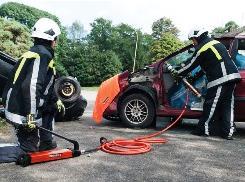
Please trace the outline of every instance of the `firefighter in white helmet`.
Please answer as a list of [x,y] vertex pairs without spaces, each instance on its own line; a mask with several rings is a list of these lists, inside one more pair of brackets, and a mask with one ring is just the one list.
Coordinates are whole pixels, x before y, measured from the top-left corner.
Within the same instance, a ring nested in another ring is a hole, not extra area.
[[207,88],[207,93],[205,97],[205,101],[203,107],[203,113],[199,121],[197,128],[191,133],[196,135],[209,136],[210,132],[210,125],[215,117],[219,114],[221,129],[221,137],[231,140],[235,128],[234,123],[234,116],[233,112],[234,108],[234,91],[236,83],[241,78],[237,68],[232,60],[229,55],[225,46],[221,43],[213,39],[208,36],[208,31],[202,28],[200,29],[195,29],[191,30],[188,36],[189,39],[192,40],[195,47],[196,48],[192,58],[185,64],[185,66],[178,70],[177,74],[183,76],[184,76],[199,65],[206,76],[208,81]]
[[11,162],[16,161],[19,155],[26,152],[30,152],[53,149],[57,147],[56,143],[53,139],[51,134],[46,132],[36,130],[36,124],[50,130],[53,130],[54,116],[57,108],[61,111],[65,107],[62,103],[53,93],[54,82],[56,74],[55,66],[53,60],[55,47],[57,43],[57,39],[61,32],[57,23],[49,18],[40,18],[35,24],[32,29],[32,36],[34,40],[34,45],[28,52],[24,53],[13,69],[12,74],[5,89],[3,96],[3,100],[5,104],[5,114],[7,121],[14,125],[16,130],[19,146],[16,147],[10,146],[0,149],[6,155],[3,157],[0,152],[0,162]]

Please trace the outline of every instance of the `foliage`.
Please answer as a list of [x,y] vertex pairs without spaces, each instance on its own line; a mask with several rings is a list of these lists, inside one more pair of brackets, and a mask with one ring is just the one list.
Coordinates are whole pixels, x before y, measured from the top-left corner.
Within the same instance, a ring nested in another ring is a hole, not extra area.
[[[91,30],[87,36],[83,26],[80,22],[76,21],[69,27],[64,27],[60,26],[62,30],[58,42],[55,52],[56,67],[58,71],[59,75],[70,75],[78,79],[82,86],[92,86],[97,85],[106,79],[124,70],[132,71],[135,54],[136,43],[137,41],[136,61],[135,70],[139,69],[150,63],[153,59],[164,57],[184,45],[177,37],[179,30],[175,27],[170,19],[164,17],[153,23],[152,29],[153,31],[152,35],[142,33],[142,31],[124,23],[117,25],[113,25],[112,21],[102,18],[95,19],[91,24]],[[21,4],[15,3],[7,3],[0,6],[0,16],[7,17],[0,19],[0,38],[3,40],[0,44],[0,49],[17,57],[19,56],[31,46],[30,34],[26,24],[30,29],[40,17],[47,17],[53,19],[59,23],[59,21],[57,17],[47,12]],[[10,24],[9,26],[1,26],[3,24]]]
[[3,18],[0,18],[0,39],[1,41],[0,46],[0,50],[14,57],[14,58],[18,58],[26,51],[27,51],[32,44],[29,31],[27,27],[15,21],[8,20]]
[[79,21],[74,21],[76,22],[73,22],[71,26],[67,28],[68,34],[68,38],[72,40],[73,41],[81,41],[84,36],[85,36],[85,32],[84,27]]
[[91,24],[92,28],[90,33],[87,38],[87,41],[91,44],[97,46],[99,51],[103,52],[104,51],[114,51],[119,58],[122,64],[123,70],[128,70],[132,71],[134,55],[136,42],[138,33],[138,39],[137,46],[138,46],[136,58],[136,69],[142,68],[146,64],[148,64],[151,59],[149,53],[150,47],[152,40],[150,35],[144,34],[139,30],[135,30],[134,28],[129,25],[123,23],[116,26],[112,25],[112,21],[101,18],[98,18]]
[[9,19],[13,19],[25,25],[30,28],[32,28],[36,21],[42,17],[46,17],[52,19],[58,23],[60,26],[60,23],[57,17],[45,11],[40,10],[36,8],[32,7],[26,5],[13,2],[8,2],[10,3],[5,3],[0,6],[0,15],[1,17],[5,17]]
[[92,28],[90,33],[87,38],[90,43],[94,44],[98,47],[100,51],[110,50],[113,48],[114,44],[113,40],[111,37],[113,33],[114,27],[113,29],[112,22],[109,20],[108,20],[101,18],[97,18],[94,22],[90,24]]
[[177,50],[183,47],[184,45],[176,36],[169,32],[167,32],[161,35],[163,36],[158,40],[156,40],[153,44],[151,48],[151,51],[153,59],[158,59],[163,58],[167,56]]
[[152,30],[152,36],[156,39],[160,39],[164,33],[169,32],[176,36],[178,35],[179,31],[174,25],[170,19],[165,17],[164,17],[160,19],[154,22],[153,21]]
[[212,30],[211,34],[215,36],[221,35],[225,33],[230,32],[238,28],[239,28],[239,27],[236,22],[232,21],[230,21],[226,23],[224,27],[217,27]]
[[[62,63],[63,58],[70,55],[69,54],[67,51],[69,46],[68,45],[67,33],[64,27],[62,27],[61,30],[61,34],[58,39],[57,46],[55,49],[55,57],[56,67],[58,74],[58,75],[62,76],[61,75],[67,76],[68,74],[67,70],[66,69]],[[69,55],[66,55],[67,54]]]
[[[103,81],[120,72],[122,68],[121,63],[118,58],[116,54],[112,51],[106,51],[102,52],[98,50],[98,47],[93,45],[89,45],[86,43],[71,43],[68,51],[70,52],[70,56],[68,57],[66,55],[62,61],[63,65],[67,68],[69,75],[76,77],[83,87],[84,86],[91,86],[100,84]],[[72,59],[68,58],[72,57]]]
[[[5,17],[0,19],[0,25],[2,21],[4,24],[0,28],[0,37],[3,43],[0,45],[0,49],[14,57],[18,57],[20,56],[31,47],[32,43],[31,42],[30,34],[30,30],[39,18],[44,17],[51,18],[59,24],[61,24],[57,17],[45,11],[40,10],[32,7],[17,3],[12,2],[8,3],[0,5],[0,16]],[[62,26],[62,33],[59,38],[59,42],[56,52],[58,58],[56,62],[56,67],[60,75],[66,75],[68,74],[66,70],[60,62],[60,59],[63,55],[63,49],[61,46],[66,44],[67,39],[65,30]],[[3,31],[1,28],[3,27]]]

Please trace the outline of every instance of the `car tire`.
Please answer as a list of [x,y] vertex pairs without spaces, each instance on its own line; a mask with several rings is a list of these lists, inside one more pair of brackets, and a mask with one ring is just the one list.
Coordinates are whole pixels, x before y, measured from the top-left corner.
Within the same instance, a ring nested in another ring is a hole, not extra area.
[[65,104],[66,103],[74,103],[79,97],[81,93],[81,88],[79,83],[75,78],[68,76],[67,77],[63,76],[59,78],[58,78],[55,83],[54,88],[55,93],[60,100]]
[[62,113],[57,113],[55,117],[55,122],[59,122],[72,121],[76,120],[83,115],[84,112],[87,105],[87,101],[84,97],[80,96],[74,103],[68,104],[66,102],[65,107],[66,109],[65,114],[66,115],[62,115]]
[[136,128],[145,128],[150,126],[154,120],[156,114],[154,104],[150,98],[144,95],[140,94],[132,94],[127,96],[122,100],[121,105],[119,109],[119,115],[121,120],[125,123],[127,127]]

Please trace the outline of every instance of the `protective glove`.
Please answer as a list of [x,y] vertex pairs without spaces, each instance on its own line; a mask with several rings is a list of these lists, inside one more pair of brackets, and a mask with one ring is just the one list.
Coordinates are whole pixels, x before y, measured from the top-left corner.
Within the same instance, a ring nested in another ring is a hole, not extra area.
[[178,80],[179,76],[178,77],[178,73],[174,68],[172,71],[171,69],[171,74],[175,80]]
[[56,107],[58,111],[59,112],[63,112],[65,115],[65,107],[61,100],[59,99],[56,103]]
[[31,131],[35,129],[36,127],[36,123],[34,117],[34,115],[32,114],[28,114],[26,117],[26,124],[24,124],[27,129]]
[[166,65],[167,70],[169,70],[171,75],[172,75],[172,76],[177,82],[179,80],[179,76],[177,70],[173,68],[173,66],[168,63],[165,63]]

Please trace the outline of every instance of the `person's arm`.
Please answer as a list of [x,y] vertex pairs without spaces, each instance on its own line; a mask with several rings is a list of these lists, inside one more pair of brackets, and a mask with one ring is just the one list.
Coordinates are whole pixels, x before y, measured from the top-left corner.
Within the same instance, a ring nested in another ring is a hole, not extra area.
[[177,74],[181,76],[185,76],[191,71],[199,65],[203,58],[203,53],[195,52],[191,59],[187,61],[184,67],[183,67],[178,70],[177,69]]

